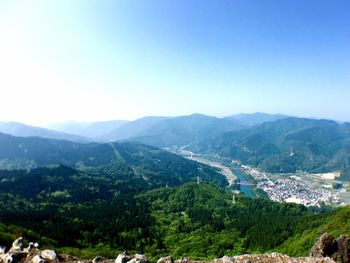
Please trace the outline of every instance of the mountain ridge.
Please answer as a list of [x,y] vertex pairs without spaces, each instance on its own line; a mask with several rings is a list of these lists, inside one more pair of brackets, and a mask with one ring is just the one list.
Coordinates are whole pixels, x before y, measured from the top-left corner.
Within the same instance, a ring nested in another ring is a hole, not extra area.
[[319,120],[303,118],[291,117],[270,122],[266,122],[240,131],[226,133],[223,135],[210,140],[210,139],[188,147],[192,151],[207,154],[218,154],[221,156],[242,161],[242,162],[262,169],[269,172],[294,172],[298,170],[317,172],[326,172],[343,169],[344,174],[346,175],[350,156],[350,125],[346,123],[340,124],[331,120]]
[[101,140],[102,136],[125,124],[129,122],[124,120],[112,120],[110,121],[88,122],[78,122],[72,121],[61,123],[51,124],[46,126],[47,128],[52,129],[58,131],[86,137],[97,140]]
[[11,135],[15,136],[28,137],[39,137],[51,139],[57,139],[73,141],[78,142],[90,142],[91,140],[85,137],[81,136],[57,131],[39,127],[35,126],[27,125],[22,123],[16,122],[3,122],[1,123],[0,124],[0,132]]

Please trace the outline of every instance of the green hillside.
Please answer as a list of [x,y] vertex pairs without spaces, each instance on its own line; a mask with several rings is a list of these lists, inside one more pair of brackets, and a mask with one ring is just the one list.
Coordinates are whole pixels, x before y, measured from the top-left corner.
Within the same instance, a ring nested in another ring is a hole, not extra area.
[[319,120],[296,118],[286,118],[277,121],[264,123],[245,130],[227,133],[214,139],[206,140],[188,147],[192,151],[204,154],[217,154],[223,157],[239,160],[243,163],[257,167],[269,172],[278,173],[294,172],[300,170],[311,172],[328,172],[337,170],[342,171],[343,180],[349,177],[348,169],[350,161],[350,127],[348,123],[342,124],[327,120]]
[[126,185],[133,185],[133,188],[147,189],[164,186],[172,186],[195,180],[198,176],[203,180],[213,181],[221,185],[227,185],[225,177],[219,174],[212,168],[186,159],[174,154],[152,147],[136,143],[105,143],[101,144],[95,143],[83,144],[66,141],[45,139],[36,137],[25,138],[0,134],[0,169],[29,169],[42,166],[53,165],[63,165],[98,176],[107,176],[117,178],[120,183]]
[[242,129],[244,126],[233,120],[217,118],[200,114],[195,114],[187,116],[182,116],[163,120],[156,123],[136,136],[129,138],[130,140],[134,140],[145,144],[160,147],[178,146],[179,147],[187,145],[191,143],[218,136],[226,132],[238,130]]
[[[243,196],[236,196],[236,204],[232,204],[232,196],[217,186],[206,183],[197,184],[191,183],[171,188],[160,188],[141,193],[130,194],[119,192],[107,178],[96,178],[85,175],[66,167],[58,167],[50,171],[43,169],[34,170],[33,173],[16,175],[20,180],[8,175],[2,175],[1,184],[1,201],[0,221],[6,225],[17,224],[17,235],[22,234],[36,240],[44,236],[43,244],[57,248],[62,252],[90,258],[97,254],[109,257],[114,257],[123,250],[143,252],[153,260],[165,255],[177,257],[187,256],[192,258],[203,259],[246,253],[278,251],[293,255],[306,255],[319,234],[326,231],[336,235],[343,234],[350,234],[350,209],[346,207],[334,210],[310,208],[294,204],[282,204],[263,199],[250,199]],[[10,228],[2,226],[0,235],[6,243],[14,235]],[[12,189],[6,193],[2,193],[5,188]],[[29,190],[34,185],[38,185],[33,190]]]

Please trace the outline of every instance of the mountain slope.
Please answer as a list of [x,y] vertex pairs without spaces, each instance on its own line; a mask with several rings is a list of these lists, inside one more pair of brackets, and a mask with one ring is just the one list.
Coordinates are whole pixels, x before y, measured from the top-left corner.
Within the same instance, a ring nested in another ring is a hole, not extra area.
[[224,157],[240,160],[244,163],[258,167],[270,172],[294,172],[297,170],[305,170],[313,172],[328,172],[336,170],[342,170],[345,172],[350,161],[350,124],[339,124],[333,121],[327,120],[319,120],[299,118],[286,118],[277,121],[264,123],[242,131],[227,133],[214,139],[205,141],[189,147],[192,151],[213,154],[218,154]]
[[127,123],[129,121],[117,120],[110,121],[105,121],[88,123],[74,122],[70,122],[54,124],[49,125],[48,128],[61,132],[69,133],[94,139],[100,140],[103,135],[113,131],[114,130]]
[[261,124],[265,122],[269,122],[274,121],[281,119],[288,118],[289,116],[281,114],[270,114],[258,112],[250,114],[243,113],[226,117],[225,119],[235,120],[243,125],[248,126],[253,126]]
[[158,147],[168,147],[175,146],[180,147],[195,142],[208,138],[212,138],[229,131],[232,131],[242,129],[242,126],[233,121],[218,118],[199,114],[194,114],[187,116],[182,116],[160,121],[141,133],[138,137],[131,138],[130,140],[135,140],[150,145]]
[[[232,204],[232,195],[213,185],[205,183],[190,183],[175,187],[160,188],[134,195],[127,192],[119,193],[113,180],[103,176],[93,177],[63,166],[55,168],[39,168],[29,172],[15,171],[0,174],[0,221],[9,224],[16,224],[56,240],[58,246],[72,246],[86,249],[99,248],[100,255],[127,249],[144,253],[152,259],[158,259],[161,255],[184,256],[201,259],[256,252],[265,252],[282,246],[291,238],[302,235],[306,231],[315,229],[325,225],[338,212],[330,213],[294,204],[281,204],[262,199],[251,199],[241,196],[236,196],[236,203]],[[304,246],[298,255],[305,255],[310,247]],[[343,221],[347,226],[349,222]],[[342,230],[347,228],[342,226]]]
[[58,132],[56,131],[38,127],[27,125],[21,123],[13,122],[2,122],[4,123],[0,123],[0,132],[15,136],[26,137],[39,137],[51,139],[66,140],[80,142],[87,142],[90,140],[82,136],[79,136],[67,133]]
[[123,125],[109,132],[107,132],[101,137],[104,139],[111,141],[119,140],[123,140],[138,136],[143,132],[155,124],[163,120],[169,119],[169,117],[162,117],[148,116],[150,117],[145,117],[126,123]]
[[226,181],[224,177],[216,173],[214,169],[183,158],[179,156],[156,148],[134,143],[106,143],[102,144],[96,143],[83,144],[64,141],[46,139],[31,137],[33,138],[15,137],[4,134],[0,134],[0,169],[27,169],[34,168],[39,166],[57,164],[68,166],[80,170],[108,176],[122,176],[125,182],[134,178],[141,180],[134,187],[141,188],[145,188],[169,185],[177,185],[189,181],[194,180],[199,176],[204,180],[214,180],[220,185],[225,185]]

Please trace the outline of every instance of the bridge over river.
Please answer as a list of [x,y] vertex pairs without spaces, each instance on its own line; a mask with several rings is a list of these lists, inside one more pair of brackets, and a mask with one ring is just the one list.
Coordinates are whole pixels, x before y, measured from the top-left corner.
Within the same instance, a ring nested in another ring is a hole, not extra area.
[[251,183],[248,179],[250,176],[241,171],[237,165],[231,164],[225,164],[224,162],[216,161],[209,160],[201,156],[199,156],[189,151],[183,150],[185,149],[180,149],[177,153],[188,159],[196,161],[213,167],[218,168],[221,172],[226,178],[229,184],[228,188],[229,187],[235,185],[239,185],[239,190],[245,195],[251,198],[257,198],[253,191],[255,184]]

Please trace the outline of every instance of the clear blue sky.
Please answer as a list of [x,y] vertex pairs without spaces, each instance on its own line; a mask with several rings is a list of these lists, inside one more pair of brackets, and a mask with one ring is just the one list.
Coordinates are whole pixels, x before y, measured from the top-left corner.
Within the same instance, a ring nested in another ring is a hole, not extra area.
[[118,119],[133,119],[147,115],[183,115],[195,112],[219,116],[256,111],[328,118],[350,121],[350,1],[294,0],[221,0],[204,1],[178,0],[174,1],[130,0],[120,1],[86,0],[0,1],[0,120],[13,120],[33,124],[42,124],[67,120],[79,120],[84,121]]

